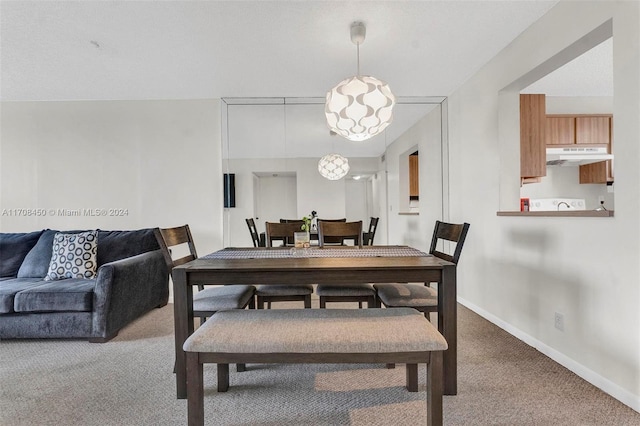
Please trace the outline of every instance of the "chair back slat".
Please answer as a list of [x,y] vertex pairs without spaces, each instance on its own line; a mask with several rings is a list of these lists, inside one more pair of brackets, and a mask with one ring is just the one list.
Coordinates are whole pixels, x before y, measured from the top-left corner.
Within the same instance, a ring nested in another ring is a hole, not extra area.
[[294,245],[294,232],[302,232],[301,227],[302,220],[300,223],[296,222],[283,223],[271,222],[265,222],[266,236],[266,243],[267,247],[273,247],[273,241],[282,241],[282,245],[289,246]]
[[343,242],[346,239],[353,239],[357,246],[362,247],[362,221],[352,222],[340,222],[318,221],[318,231],[319,246],[322,247],[326,244],[331,237],[335,238]]
[[[469,223],[455,224],[438,221],[436,221],[430,249],[429,253],[433,255],[456,264],[458,263],[461,253],[470,225]],[[437,244],[442,240],[453,242],[456,244],[455,248],[452,254],[442,253],[444,252],[436,250]]]
[[305,222],[301,219],[282,219],[282,218],[278,220],[280,221],[278,222],[283,223],[297,223],[301,225]]
[[363,234],[363,245],[373,245],[373,243],[378,223],[379,219],[378,217],[371,217],[370,219],[368,231],[364,233]]
[[[170,271],[174,267],[188,262],[197,258],[197,254],[191,233],[188,225],[171,228],[156,228],[154,232],[158,243],[163,252],[167,265]],[[171,248],[182,244],[187,244],[189,251],[189,255],[179,259],[173,260]]]
[[260,239],[259,236],[255,222],[253,218],[247,218],[246,221],[248,227],[250,232],[254,248],[255,247],[259,247],[260,243]]
[[173,260],[173,265],[174,267],[182,265],[196,259],[196,257],[192,255],[188,255],[181,258]]
[[454,262],[454,257],[451,255],[440,251],[434,250],[431,254],[437,257],[442,259],[453,263],[457,263],[458,262]]

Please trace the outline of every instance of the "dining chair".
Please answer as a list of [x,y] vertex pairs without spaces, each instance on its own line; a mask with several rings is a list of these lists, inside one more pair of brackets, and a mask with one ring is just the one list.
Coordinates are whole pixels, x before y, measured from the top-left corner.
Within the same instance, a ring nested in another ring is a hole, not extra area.
[[334,241],[340,241],[343,245],[345,240],[354,240],[354,244],[362,248],[362,221],[352,222],[318,220],[318,232],[319,246],[323,247]]
[[[372,308],[376,306],[376,292],[372,285],[367,283],[356,283],[344,285],[334,285],[330,283],[318,283],[316,291],[319,297],[319,304],[320,308],[326,308],[326,302],[357,302],[360,309],[363,307],[363,302],[366,302],[368,308]],[[327,238],[337,238],[343,241],[348,241],[353,240],[355,245],[362,248],[362,221],[352,222],[340,222],[318,221],[319,233],[319,245],[321,248],[326,247],[331,247],[331,245],[325,245]]]
[[379,219],[378,217],[371,217],[370,219],[368,231],[367,232],[363,232],[363,245],[373,245],[373,243],[378,223]]
[[[284,219],[282,218],[278,220],[281,223],[287,223],[296,224],[298,229],[294,232],[302,232],[302,225],[304,224],[304,220],[300,219]],[[294,245],[294,241],[293,237],[288,237],[286,243],[286,245]]]
[[[255,308],[255,285],[235,285],[205,288],[204,285],[198,285],[198,292],[193,294],[193,316],[200,318],[200,326],[217,311],[236,309]],[[157,241],[161,249],[170,274],[173,268],[198,258],[193,238],[188,225],[171,228],[155,228],[154,233]],[[185,256],[174,258],[174,252],[184,251],[188,252]],[[246,370],[245,364],[237,364],[237,371],[241,372]]]
[[254,247],[261,247],[259,234],[257,230],[257,227],[253,218],[247,218],[245,220],[249,229],[253,244]]
[[[304,308],[311,308],[311,295],[313,292],[313,284],[302,284],[298,285],[260,285],[256,286],[257,309],[264,309],[265,302],[270,310],[272,302],[291,301],[302,301],[304,304]],[[302,232],[298,221],[294,221],[287,223],[265,222],[266,238],[266,247],[274,247],[274,243],[280,241],[282,246],[292,246],[294,243],[294,232]]]
[[[339,237],[333,236],[327,236],[325,239],[324,243],[327,244],[336,244],[343,245],[344,243],[343,239],[338,236]],[[344,223],[347,221],[346,218],[332,219],[322,219],[318,218],[317,220],[318,228],[319,228],[321,222],[329,222],[340,223],[340,222]]]
[[[198,292],[193,294],[193,305],[194,317],[200,318],[201,325],[209,317],[218,311],[233,309],[243,309],[247,307],[251,309],[255,307],[254,293],[256,288],[251,285],[238,285],[206,288],[202,285],[198,285]],[[169,272],[175,267],[198,258],[193,238],[188,225],[171,228],[155,228],[155,235],[162,250]],[[173,259],[174,250],[177,254],[181,249],[188,252],[185,256]]]
[[[437,289],[431,287],[431,283],[419,284],[395,283],[376,284],[373,286],[377,293],[377,301],[388,308],[399,307],[411,307],[424,313],[425,317],[430,320],[430,313],[438,311],[437,294]],[[429,254],[457,265],[470,225],[469,223],[455,224],[436,221],[434,229]],[[444,247],[446,242],[455,243],[455,247],[450,255],[438,247]]]

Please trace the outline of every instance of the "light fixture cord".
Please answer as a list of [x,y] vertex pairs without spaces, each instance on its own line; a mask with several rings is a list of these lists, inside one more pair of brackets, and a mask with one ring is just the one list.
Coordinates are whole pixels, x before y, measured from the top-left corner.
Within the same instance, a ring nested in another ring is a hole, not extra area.
[[360,60],[359,49],[360,43],[356,43],[357,49],[357,76],[360,76]]

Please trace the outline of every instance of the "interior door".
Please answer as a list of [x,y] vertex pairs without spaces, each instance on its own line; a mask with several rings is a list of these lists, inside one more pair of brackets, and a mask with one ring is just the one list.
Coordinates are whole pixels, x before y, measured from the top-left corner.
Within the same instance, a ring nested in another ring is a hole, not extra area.
[[293,219],[297,218],[297,188],[295,175],[284,175],[275,173],[268,176],[258,176],[256,191],[256,222],[259,230],[264,230],[264,225],[266,221],[273,222],[277,222],[282,218],[289,219]]

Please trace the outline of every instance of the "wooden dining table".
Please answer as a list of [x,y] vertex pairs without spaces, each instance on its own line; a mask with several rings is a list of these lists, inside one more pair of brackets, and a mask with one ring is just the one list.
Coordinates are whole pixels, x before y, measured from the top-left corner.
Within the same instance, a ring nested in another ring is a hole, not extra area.
[[172,269],[174,304],[176,375],[177,398],[186,399],[186,359],[182,344],[194,332],[193,301],[193,285],[243,285],[250,284],[273,285],[284,285],[327,283],[348,285],[356,282],[379,283],[393,282],[438,283],[438,329],[448,342],[448,348],[443,354],[444,395],[453,395],[457,394],[457,340],[456,265],[408,246],[367,246],[361,247],[344,246],[327,248],[312,247],[307,249],[275,248],[226,248]]

